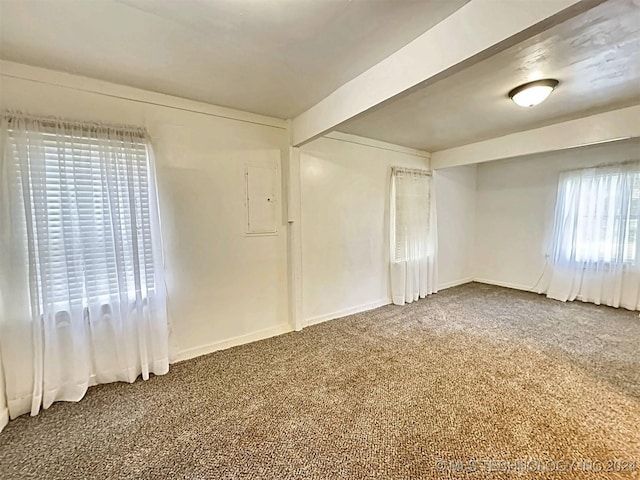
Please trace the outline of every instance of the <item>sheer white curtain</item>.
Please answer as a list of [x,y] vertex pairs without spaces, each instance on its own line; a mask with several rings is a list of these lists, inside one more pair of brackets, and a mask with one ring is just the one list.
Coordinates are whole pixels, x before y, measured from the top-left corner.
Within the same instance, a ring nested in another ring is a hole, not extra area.
[[432,194],[432,177],[428,171],[397,168],[392,168],[390,203],[391,287],[393,304],[400,305],[412,302],[437,291],[437,241],[435,200]]
[[28,412],[34,415],[58,400],[79,401],[91,384],[119,381],[133,382],[140,374],[146,380],[150,373],[163,374],[168,371],[168,334],[160,227],[152,153],[146,133],[142,129],[70,122],[55,119],[30,117],[15,113],[2,115],[0,130],[2,145],[0,191],[2,198],[0,217],[0,348],[5,385],[5,399],[11,419]]
[[638,239],[638,228],[640,220],[640,163],[628,163],[618,165],[564,172],[560,177],[556,204],[551,262],[541,292],[552,298],[564,301],[579,300],[634,310],[640,309],[640,243]]
[[5,427],[9,420],[9,416],[8,411],[5,390],[4,376],[1,355],[0,356],[0,432]]

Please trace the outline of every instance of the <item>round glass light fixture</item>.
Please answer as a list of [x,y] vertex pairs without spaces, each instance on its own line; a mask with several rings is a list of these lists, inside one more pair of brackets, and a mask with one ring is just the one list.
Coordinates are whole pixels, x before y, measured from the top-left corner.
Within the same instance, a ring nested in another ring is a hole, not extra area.
[[524,107],[531,107],[536,105],[545,100],[559,83],[559,81],[555,79],[543,79],[521,85],[511,90],[508,95],[517,105]]

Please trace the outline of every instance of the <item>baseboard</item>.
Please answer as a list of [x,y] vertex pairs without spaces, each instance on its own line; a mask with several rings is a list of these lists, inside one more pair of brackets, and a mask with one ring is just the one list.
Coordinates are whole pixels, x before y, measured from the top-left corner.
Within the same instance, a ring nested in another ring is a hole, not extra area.
[[0,433],[6,425],[7,425],[9,420],[8,409],[4,408],[0,413]]
[[460,279],[444,283],[445,284],[440,284],[438,287],[438,291],[444,290],[453,287],[464,284],[473,282],[475,278],[471,277],[467,277],[467,278]]
[[393,300],[389,299],[383,299],[373,302],[352,307],[338,311],[309,318],[305,320],[306,326],[314,325],[338,318],[370,310],[391,304]]
[[275,326],[220,341],[180,351],[170,363],[175,363],[229,348],[257,341],[276,336],[293,331],[290,325],[286,324],[281,324]]
[[487,279],[476,278],[472,281],[476,282],[486,284],[499,286],[514,289],[531,292],[533,292],[532,286],[526,285],[528,286],[499,281]]
[[[178,352],[171,363],[175,363],[229,348],[261,340],[293,331],[293,329],[286,323],[254,332],[213,343],[184,350]],[[305,319],[305,325],[308,326],[319,324],[327,321],[370,310],[391,304],[392,300],[387,298],[337,311]],[[522,290],[530,291],[530,287],[512,284],[485,279],[474,279],[472,276],[467,278],[460,279],[439,285],[439,290],[445,290],[445,289],[475,281],[476,282],[500,286]]]

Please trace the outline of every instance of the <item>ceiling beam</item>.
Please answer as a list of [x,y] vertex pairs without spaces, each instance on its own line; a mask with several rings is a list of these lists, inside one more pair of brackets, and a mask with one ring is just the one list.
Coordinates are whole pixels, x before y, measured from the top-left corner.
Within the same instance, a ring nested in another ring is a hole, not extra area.
[[602,0],[472,0],[447,18],[405,46],[352,80],[344,84],[324,99],[294,119],[292,123],[292,145],[300,146],[332,130],[342,123],[372,109],[393,98],[441,79],[514,45],[599,4]]
[[537,154],[640,137],[640,105],[637,105],[538,128],[432,153],[431,164],[433,169],[481,163],[489,161]]

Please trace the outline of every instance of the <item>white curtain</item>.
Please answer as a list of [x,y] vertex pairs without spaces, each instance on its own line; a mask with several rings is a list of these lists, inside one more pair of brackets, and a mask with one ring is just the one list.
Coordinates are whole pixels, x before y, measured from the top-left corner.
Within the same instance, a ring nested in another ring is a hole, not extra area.
[[163,374],[168,371],[168,333],[162,251],[152,152],[145,130],[31,117],[7,112],[2,117],[0,128],[2,146],[0,187],[2,198],[0,217],[0,350],[5,387],[4,397],[11,418],[29,412],[34,415],[58,400],[79,401],[90,385],[116,381],[132,382],[141,374],[146,380],[150,373]]
[[565,172],[560,176],[555,213],[553,244],[550,254],[550,265],[540,292],[551,298],[566,301],[578,300],[635,310],[640,309],[640,243],[638,239],[638,228],[640,220],[640,163],[627,163],[618,165]]
[[1,355],[0,356],[0,432],[6,426],[9,420],[9,416],[6,397],[5,388],[3,369]]
[[391,287],[393,304],[400,305],[412,302],[437,291],[437,242],[435,197],[432,193],[432,178],[429,171],[398,168],[392,168],[390,204]]

